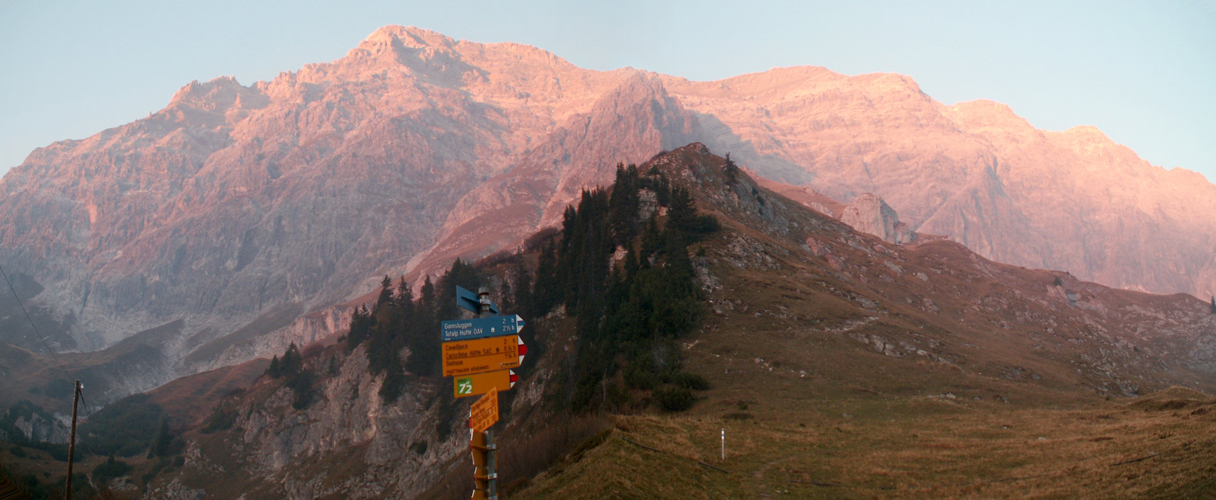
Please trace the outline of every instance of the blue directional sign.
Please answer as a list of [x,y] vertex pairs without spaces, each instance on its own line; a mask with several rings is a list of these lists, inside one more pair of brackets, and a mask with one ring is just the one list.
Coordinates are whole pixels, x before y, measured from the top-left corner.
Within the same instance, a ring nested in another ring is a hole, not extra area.
[[[457,285],[456,287],[456,301],[458,306],[475,313],[480,313],[480,300],[477,294]],[[498,314],[498,309],[496,305],[491,302],[490,307],[491,313]]]
[[457,285],[456,287],[456,300],[459,307],[463,308],[475,313],[480,313],[480,302],[477,294]]
[[507,335],[516,335],[525,323],[519,315],[510,316],[498,316],[465,320],[450,320],[441,322],[442,341],[446,342]]

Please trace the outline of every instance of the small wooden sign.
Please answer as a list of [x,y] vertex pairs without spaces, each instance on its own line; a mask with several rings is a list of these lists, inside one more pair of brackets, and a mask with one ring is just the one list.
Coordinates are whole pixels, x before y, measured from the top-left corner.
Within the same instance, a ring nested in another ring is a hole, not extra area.
[[496,423],[499,419],[499,413],[498,392],[497,388],[493,388],[474,403],[471,408],[470,423],[470,428],[476,433],[483,432]]

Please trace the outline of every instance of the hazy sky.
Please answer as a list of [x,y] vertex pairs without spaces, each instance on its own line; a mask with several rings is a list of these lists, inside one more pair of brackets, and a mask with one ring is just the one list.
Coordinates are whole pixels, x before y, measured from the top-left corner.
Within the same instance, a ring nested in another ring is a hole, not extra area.
[[929,95],[946,104],[982,98],[1006,103],[1037,127],[1056,131],[1083,124],[1094,125],[1156,165],[1193,169],[1216,181],[1216,1],[1148,2],[1014,2],[1015,6],[973,2],[878,3],[840,2],[512,2],[421,1],[263,2],[209,0],[205,2],[0,0],[0,174],[21,163],[30,150],[66,138],[83,138],[163,108],[177,89],[189,82],[230,74],[246,85],[305,65],[339,58],[377,27],[389,24],[413,25],[478,42],[516,41],[549,50],[579,66],[602,70],[628,66],[705,81],[781,66],[818,65],[843,73],[896,72],[912,76]]

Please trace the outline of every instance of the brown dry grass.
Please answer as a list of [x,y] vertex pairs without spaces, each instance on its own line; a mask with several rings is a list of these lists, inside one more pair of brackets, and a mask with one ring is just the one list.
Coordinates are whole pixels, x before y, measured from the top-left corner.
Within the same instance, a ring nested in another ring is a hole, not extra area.
[[[1101,307],[1073,307],[1051,286],[1055,273],[985,262],[957,244],[937,241],[906,249],[836,231],[831,221],[816,222],[789,211],[819,243],[830,242],[837,265],[798,246],[804,235],[776,236],[728,211],[718,211],[727,231],[700,246],[717,287],[707,291],[709,311],[700,329],[682,338],[687,370],[705,375],[712,385],[687,415],[619,416],[611,436],[599,446],[570,458],[538,477],[514,498],[1047,498],[1194,498],[1216,482],[1216,399],[1188,389],[1173,388],[1134,400],[1120,397],[1118,382],[1133,382],[1142,393],[1181,383],[1211,389],[1211,375],[1195,373],[1173,356],[1207,317],[1196,312],[1193,298],[1129,293],[1071,281],[1065,285]],[[1165,324],[1152,316],[1184,318],[1169,326],[1186,334],[1142,337],[1135,324]],[[720,430],[727,433],[727,458],[719,465]],[[877,347],[876,338],[898,347],[893,353]],[[753,241],[732,249],[738,235]]]
[[[767,498],[785,495],[794,498],[1195,498],[1216,480],[1216,399],[1174,399],[1167,394],[1143,398],[1133,403],[1105,402],[1080,408],[1052,410],[1007,407],[1003,404],[976,404],[944,398],[907,398],[889,402],[891,412],[875,413],[871,401],[837,402],[850,416],[827,417],[817,413],[805,423],[759,420],[733,420],[703,417],[618,417],[612,436],[600,446],[553,469],[533,481],[533,486],[514,498]],[[720,429],[727,430],[727,459],[719,461]],[[698,461],[726,469],[725,474],[702,465]]]

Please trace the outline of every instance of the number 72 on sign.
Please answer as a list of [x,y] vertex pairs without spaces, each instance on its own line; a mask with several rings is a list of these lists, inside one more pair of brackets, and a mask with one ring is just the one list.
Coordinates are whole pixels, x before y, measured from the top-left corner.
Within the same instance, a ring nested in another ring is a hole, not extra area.
[[481,373],[454,378],[454,396],[458,398],[483,394],[496,390],[500,392],[512,389],[519,378],[513,371],[508,369]]

